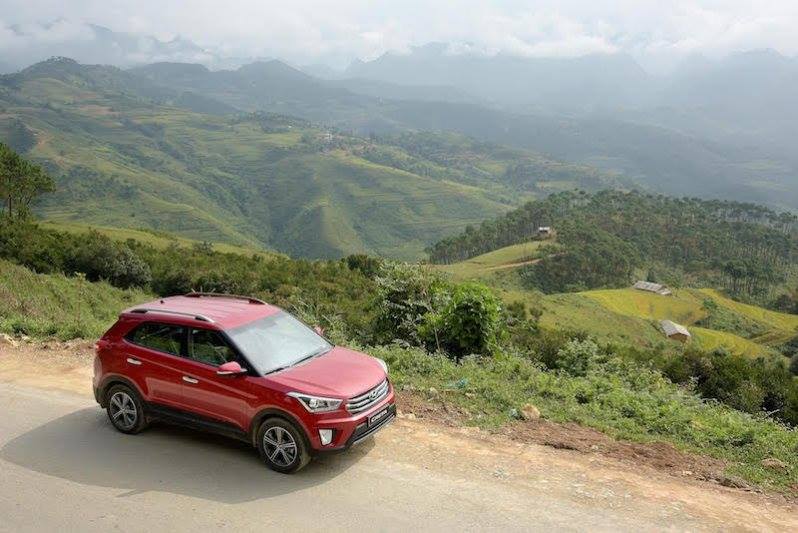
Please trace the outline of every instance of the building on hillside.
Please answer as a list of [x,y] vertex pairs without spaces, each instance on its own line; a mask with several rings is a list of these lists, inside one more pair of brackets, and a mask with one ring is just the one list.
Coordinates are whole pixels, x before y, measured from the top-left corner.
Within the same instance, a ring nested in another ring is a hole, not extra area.
[[668,320],[662,320],[660,324],[664,332],[668,338],[684,343],[688,342],[691,338],[691,334],[686,327]]
[[639,281],[634,284],[633,288],[638,290],[650,292],[665,296],[669,296],[672,295],[672,291],[666,286],[661,284],[645,281]]
[[553,231],[551,227],[547,226],[540,226],[542,227],[538,227],[538,236],[541,238],[548,238],[552,236],[553,235]]

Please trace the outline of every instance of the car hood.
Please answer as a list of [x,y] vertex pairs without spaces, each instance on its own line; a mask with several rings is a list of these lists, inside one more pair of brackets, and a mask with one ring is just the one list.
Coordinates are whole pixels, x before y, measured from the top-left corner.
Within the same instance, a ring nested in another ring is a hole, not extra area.
[[376,386],[386,378],[386,374],[378,361],[372,357],[362,353],[342,347],[333,347],[329,352],[301,364],[267,376],[271,380],[281,384],[298,392],[315,395],[340,397],[347,398],[359,395]]

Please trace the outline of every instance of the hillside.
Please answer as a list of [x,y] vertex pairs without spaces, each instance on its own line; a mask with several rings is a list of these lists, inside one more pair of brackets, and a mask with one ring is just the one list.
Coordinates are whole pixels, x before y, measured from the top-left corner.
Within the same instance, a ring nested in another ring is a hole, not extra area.
[[540,312],[540,326],[551,331],[581,331],[598,339],[657,349],[666,346],[679,346],[666,340],[659,325],[659,320],[671,320],[687,326],[693,336],[692,345],[708,352],[722,347],[734,353],[752,357],[777,353],[784,344],[798,336],[798,315],[778,312],[733,300],[714,289],[675,289],[673,296],[663,296],[629,288],[592,290],[566,294],[545,294],[525,288],[521,275],[524,268],[541,260],[546,253],[541,247],[548,241],[531,241],[501,248],[461,262],[434,266],[437,270],[456,281],[477,280],[496,288],[506,303],[521,302]]
[[540,226],[553,226],[565,251],[550,253],[536,264],[525,267],[522,276],[524,285],[547,293],[584,291],[589,289],[626,287],[637,279],[650,278],[676,286],[706,286],[723,288],[736,297],[762,304],[772,304],[780,297],[790,299],[789,292],[796,277],[795,262],[798,245],[794,214],[776,212],[755,204],[657,196],[635,192],[604,191],[594,194],[565,192],[527,203],[520,208],[453,237],[442,240],[428,249],[431,261],[445,264],[459,261],[509,245],[525,242],[535,236]]
[[91,339],[98,338],[113,322],[121,310],[133,304],[153,298],[147,292],[137,289],[120,289],[105,283],[94,283],[61,274],[37,274],[24,267],[0,259],[0,300],[3,304],[0,308],[0,332],[28,335],[38,337],[52,337],[64,339],[81,338]]
[[[88,67],[58,58],[3,78],[0,87],[0,138],[25,155],[45,164],[57,180],[57,191],[39,206],[39,214],[54,221],[173,231],[189,238],[273,249],[304,257],[335,257],[361,252],[406,259],[418,258],[427,244],[506,210],[524,199],[553,190],[578,187],[599,188],[617,183],[613,176],[584,167],[556,162],[528,152],[481,144],[453,135],[375,139],[363,139],[297,119],[265,113],[234,116],[196,111],[217,107],[211,99],[165,88],[137,75],[109,67]],[[432,139],[439,151],[432,157],[416,147]]]
[[[777,98],[741,115],[739,110],[750,107],[740,95],[760,91],[769,95],[791,78],[789,72],[759,80],[747,67],[737,68],[731,78],[719,73],[709,86],[698,76],[674,81],[667,90],[656,83],[628,56],[595,56],[567,59],[496,57],[491,58],[447,54],[441,45],[409,55],[389,54],[372,62],[357,64],[348,74],[357,78],[333,83],[314,78],[279,61],[259,62],[233,70],[213,72],[199,65],[172,63],[151,64],[130,72],[174,91],[202,95],[240,110],[287,113],[365,135],[401,133],[408,130],[452,131],[486,141],[545,154],[550,158],[588,165],[637,181],[648,189],[670,195],[712,197],[762,203],[784,209],[798,208],[798,190],[794,178],[798,168],[790,138],[794,137],[792,123],[781,110],[789,108],[790,91],[776,90]],[[748,87],[720,106],[716,86]],[[476,95],[470,101],[444,88],[449,87]],[[702,95],[699,101],[683,100],[677,94]],[[498,109],[482,102],[505,105]]]

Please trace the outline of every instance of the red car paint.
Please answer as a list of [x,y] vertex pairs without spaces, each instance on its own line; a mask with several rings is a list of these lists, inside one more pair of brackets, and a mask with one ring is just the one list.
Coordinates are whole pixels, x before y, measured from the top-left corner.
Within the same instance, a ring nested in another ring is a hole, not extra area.
[[[370,417],[392,419],[395,415],[393,388],[388,381],[386,394],[364,411],[353,414],[347,410],[347,400],[371,391],[387,380],[387,372],[379,360],[347,348],[335,346],[324,354],[276,372],[262,375],[244,358],[241,362],[247,372],[235,375],[218,375],[218,366],[191,359],[187,356],[187,337],[201,330],[218,331],[239,355],[244,355],[225,333],[233,329],[281,312],[279,308],[253,299],[193,294],[162,299],[139,305],[124,311],[114,326],[97,342],[93,384],[97,401],[105,408],[107,391],[115,384],[121,383],[133,387],[143,401],[148,415],[157,410],[181,415],[254,443],[259,424],[268,416],[278,416],[291,422],[301,429],[313,451],[346,449],[363,433],[368,433]],[[182,327],[184,338],[178,355],[138,345],[130,340],[130,336],[144,323]],[[289,392],[343,400],[335,411],[314,414]],[[334,429],[332,441],[325,446],[320,442],[319,429]]]

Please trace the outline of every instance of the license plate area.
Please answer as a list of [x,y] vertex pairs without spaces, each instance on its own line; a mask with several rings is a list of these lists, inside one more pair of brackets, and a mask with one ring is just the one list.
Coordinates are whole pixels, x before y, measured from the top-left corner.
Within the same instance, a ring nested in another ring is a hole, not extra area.
[[386,408],[372,415],[368,419],[368,427],[372,427],[378,424],[386,418],[388,417],[388,408]]

